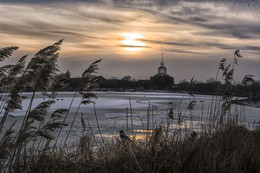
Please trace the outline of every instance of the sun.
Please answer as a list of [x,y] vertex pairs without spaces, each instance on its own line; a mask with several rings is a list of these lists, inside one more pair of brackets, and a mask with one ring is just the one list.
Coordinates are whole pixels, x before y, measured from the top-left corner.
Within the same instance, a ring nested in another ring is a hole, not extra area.
[[144,39],[144,38],[141,34],[135,33],[123,33],[119,35],[123,36],[125,39],[126,40],[122,40],[121,43],[122,43],[124,48],[128,51],[139,51],[146,46],[146,43],[143,42],[136,39]]

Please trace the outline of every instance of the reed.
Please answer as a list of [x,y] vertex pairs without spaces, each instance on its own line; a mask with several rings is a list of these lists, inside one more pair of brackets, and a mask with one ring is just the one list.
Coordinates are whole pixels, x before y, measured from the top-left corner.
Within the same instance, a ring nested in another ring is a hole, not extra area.
[[[30,166],[30,170],[35,171],[43,170],[50,172],[60,171],[67,172],[98,172],[102,169],[102,172],[242,172],[258,172],[260,168],[259,163],[260,159],[259,156],[260,148],[258,139],[260,135],[259,129],[249,130],[246,127],[234,125],[229,125],[215,131],[211,136],[205,134],[198,136],[194,133],[183,138],[175,138],[175,136],[168,138],[162,130],[162,128],[156,128],[149,139],[149,145],[142,145],[136,141],[128,143],[124,143],[117,141],[111,144],[106,144],[107,149],[101,147],[96,154],[92,152],[92,148],[89,145],[92,139],[86,138],[82,145],[79,153],[85,153],[76,156],[76,150],[69,153],[63,148],[56,152],[52,153],[48,152],[35,159]],[[41,164],[44,159],[46,164]]]
[[133,137],[133,116],[132,103],[130,97],[129,100],[130,108],[131,122],[131,131]]

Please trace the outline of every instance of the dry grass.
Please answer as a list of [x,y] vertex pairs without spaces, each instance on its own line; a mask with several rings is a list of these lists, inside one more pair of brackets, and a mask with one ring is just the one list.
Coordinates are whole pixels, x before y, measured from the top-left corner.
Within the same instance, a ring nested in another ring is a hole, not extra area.
[[161,128],[157,128],[149,139],[148,145],[144,145],[138,141],[130,142],[115,141],[101,148],[95,153],[92,152],[91,138],[85,136],[73,151],[68,152],[68,149],[64,148],[54,150],[48,150],[38,155],[28,162],[30,163],[28,169],[32,172],[260,172],[260,129],[250,130],[242,126],[232,125],[226,125],[209,136],[205,134],[198,136],[194,134],[188,135],[184,138],[176,138],[176,136],[168,137],[161,130]]

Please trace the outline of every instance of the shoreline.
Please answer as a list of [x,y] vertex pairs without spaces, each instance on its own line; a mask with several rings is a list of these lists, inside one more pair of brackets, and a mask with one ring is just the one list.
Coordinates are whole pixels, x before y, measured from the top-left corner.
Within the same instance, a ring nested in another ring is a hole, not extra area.
[[257,108],[260,108],[260,101],[254,101],[246,99],[242,99],[240,100],[233,100],[232,103],[233,104],[241,105],[246,106]]

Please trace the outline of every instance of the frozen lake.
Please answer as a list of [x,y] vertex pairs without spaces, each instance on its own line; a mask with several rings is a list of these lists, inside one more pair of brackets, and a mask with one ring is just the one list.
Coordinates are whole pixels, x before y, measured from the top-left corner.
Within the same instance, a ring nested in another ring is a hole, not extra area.
[[[165,125],[170,122],[170,129],[177,128],[177,112],[181,112],[182,114],[183,127],[190,122],[190,115],[192,115],[194,132],[200,128],[202,123],[209,121],[211,112],[214,112],[215,108],[211,106],[220,98],[215,96],[201,95],[195,95],[195,98],[183,93],[161,93],[139,92],[97,92],[98,99],[94,99],[95,103],[96,113],[102,135],[105,139],[113,137],[113,136],[118,137],[118,131],[123,130],[129,134],[134,134],[138,138],[142,138],[145,129],[147,129],[147,120],[149,121],[148,128],[150,129],[161,124]],[[69,138],[69,143],[75,142],[82,133],[81,116],[86,120],[87,131],[91,132],[98,138],[100,138],[98,127],[94,112],[94,106],[92,103],[87,105],[81,105]],[[55,100],[49,111],[50,113],[57,109],[62,108],[70,109],[66,123],[70,125],[81,101],[81,95],[77,93],[74,99],[73,98],[75,92],[59,92]],[[251,123],[260,121],[260,109],[246,106],[233,105],[231,114],[239,114],[239,119],[244,122]],[[16,120],[18,120],[16,126],[19,126],[25,114],[30,101],[31,93],[23,93],[23,95],[29,97],[22,102],[23,109],[9,113],[15,117],[8,117],[7,121],[3,129],[6,129]],[[37,93],[33,103],[33,108],[43,101],[48,101],[47,96],[43,97],[41,93]],[[69,129],[69,126],[63,129],[60,138],[60,143],[64,139]],[[194,108],[191,112],[186,108],[192,100],[196,101]],[[167,115],[172,107],[174,111],[174,120],[170,120]],[[4,108],[4,102],[1,101],[1,108]],[[3,109],[0,116],[2,116],[4,111]],[[130,104],[131,102],[132,112],[130,109]],[[147,113],[148,108],[151,110]],[[130,122],[132,118],[133,123]],[[149,119],[147,116],[149,114]]]

